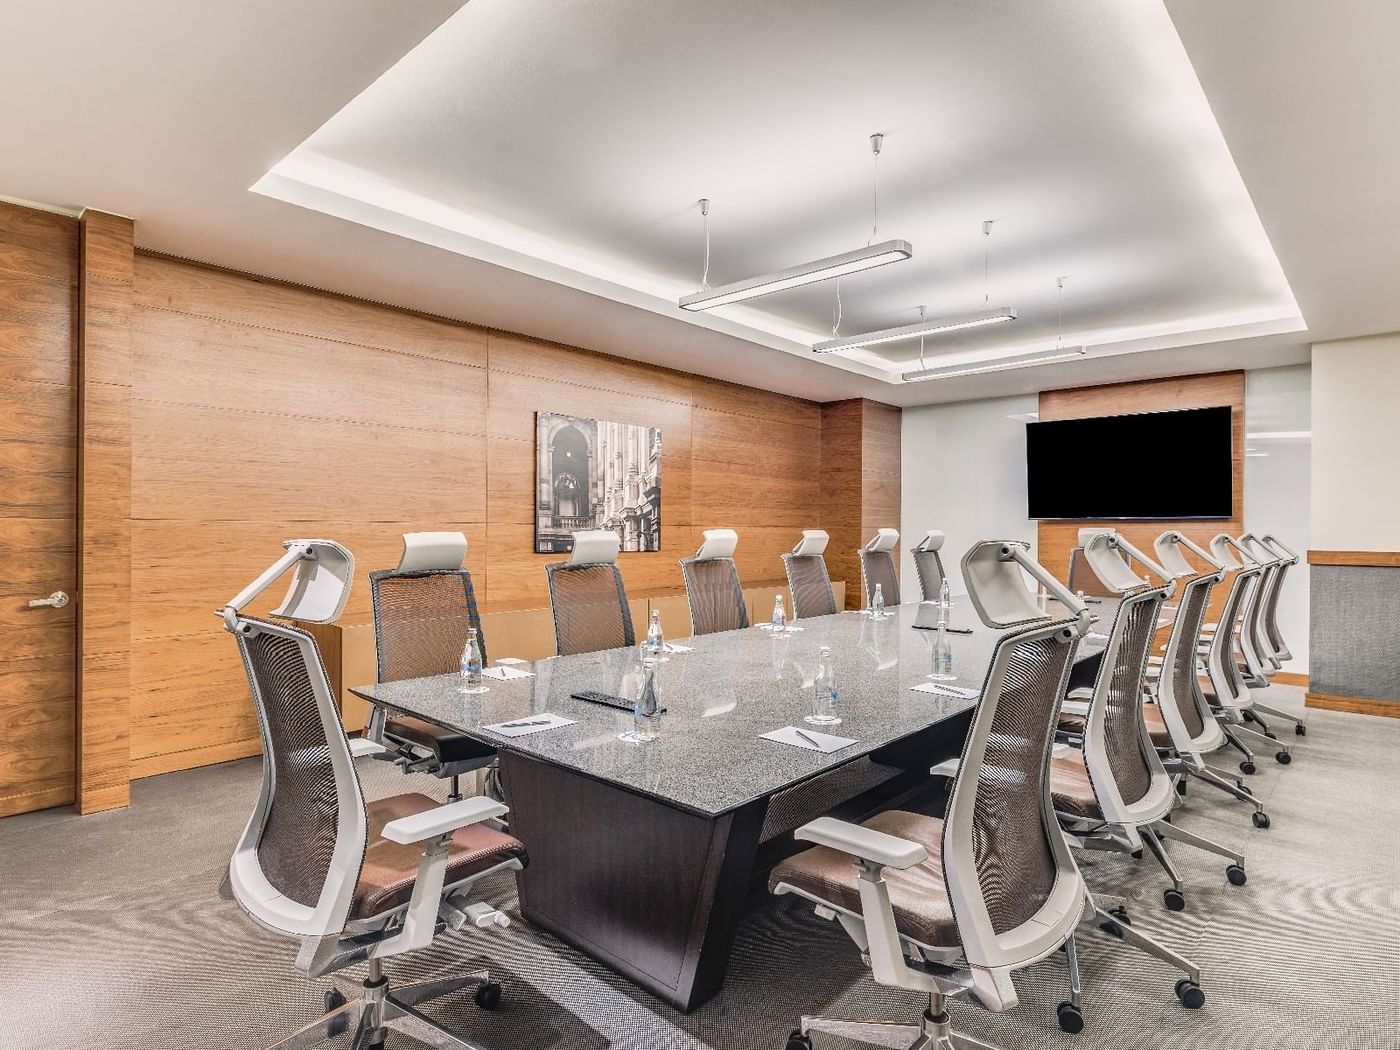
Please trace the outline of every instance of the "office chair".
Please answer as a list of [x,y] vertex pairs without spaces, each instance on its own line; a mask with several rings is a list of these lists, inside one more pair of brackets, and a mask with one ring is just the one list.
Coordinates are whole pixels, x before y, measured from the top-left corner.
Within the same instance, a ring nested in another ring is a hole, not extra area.
[[[375,631],[378,682],[386,682],[454,673],[458,670],[470,628],[476,628],[483,666],[488,662],[471,576],[463,566],[467,548],[467,537],[459,532],[404,533],[402,557],[396,569],[373,572],[369,576]],[[388,713],[376,704],[371,710],[365,736],[390,748],[387,756],[407,772],[423,772],[450,780],[449,800],[461,799],[459,776],[494,765],[496,749],[464,735],[412,716]]]
[[881,528],[871,540],[859,550],[863,592],[866,608],[872,608],[875,588],[878,584],[881,588],[883,601],[887,607],[900,604],[897,570],[893,553],[899,539],[898,531],[891,528]]
[[[1228,744],[1223,729],[1202,693],[1198,669],[1201,630],[1211,593],[1227,574],[1223,568],[1213,568],[1201,574],[1185,558],[1180,548],[1188,541],[1178,531],[1163,532],[1153,543],[1158,562],[1181,584],[1178,609],[1160,666],[1147,672],[1156,700],[1143,708],[1148,732],[1169,774],[1194,777],[1254,806],[1253,823],[1258,827],[1268,827],[1270,821],[1262,803],[1238,777],[1208,765],[1203,758]],[[1185,782],[1178,784],[1179,792],[1185,794]]]
[[621,541],[612,530],[587,530],[573,533],[574,546],[568,561],[545,566],[551,602],[558,655],[571,655],[636,645],[634,627],[620,571],[616,564]]
[[697,635],[748,628],[749,620],[745,599],[733,555],[738,543],[738,533],[731,529],[704,530],[702,545],[694,556],[680,561],[692,623],[692,634]]
[[[1089,596],[1104,598],[1116,598],[1118,594],[1106,586],[1085,559],[1085,546],[1094,536],[1102,534],[1114,534],[1114,530],[1101,528],[1087,527],[1078,530],[1078,545],[1071,549],[1068,570],[1067,582],[1070,590]],[[1114,552],[1113,556],[1122,561],[1121,556]],[[1123,562],[1126,569],[1127,563]]]
[[325,1015],[276,1045],[274,1050],[311,1047],[353,1031],[352,1050],[380,1047],[391,1029],[430,1047],[480,1050],[437,1025],[417,1008],[422,1003],[473,985],[479,1006],[492,1010],[500,1001],[500,987],[483,971],[390,989],[381,960],[429,946],[440,928],[506,926],[506,916],[471,897],[474,883],[496,872],[522,869],[527,860],[521,843],[486,823],[508,812],[500,802],[478,797],[440,805],[419,793],[366,802],[352,758],[380,749],[373,741],[347,739],[316,642],[308,632],[289,625],[243,615],[242,609],[290,569],[296,569],[286,597],[270,617],[327,623],[340,616],[353,576],[353,559],[346,549],[326,539],[287,541],[286,554],[219,611],[225,627],[237,641],[249,682],[264,749],[262,790],[230,862],[228,880],[234,900],[260,927],[299,940],[296,968],[315,978],[364,962],[369,970],[360,995],[348,1002],[337,990],[327,993]]
[[[1110,533],[1096,535],[1084,546],[1084,561],[1120,599],[1086,717],[1082,750],[1071,750],[1052,759],[1050,778],[1052,801],[1064,828],[1080,846],[1140,855],[1145,845],[1170,877],[1173,886],[1164,892],[1164,903],[1173,912],[1185,908],[1184,885],[1161,840],[1166,837],[1230,859],[1226,874],[1231,885],[1243,885],[1246,879],[1242,854],[1176,827],[1169,818],[1178,796],[1148,734],[1144,716],[1143,692],[1149,652],[1162,605],[1176,589],[1169,573],[1121,538]],[[1139,580],[1118,552],[1122,550],[1149,566],[1166,584],[1154,586]]]
[[1300,562],[1300,556],[1270,534],[1265,534],[1258,541],[1262,547],[1271,551],[1277,557],[1283,560],[1278,576],[1278,580],[1265,613],[1265,632],[1274,658],[1281,663],[1293,659],[1292,655],[1279,627],[1277,619],[1278,605],[1284,580],[1288,574],[1288,570]]
[[911,551],[919,581],[923,601],[939,601],[942,584],[946,577],[940,553],[945,541],[945,535],[942,531],[930,530]]
[[[1048,772],[1055,716],[1077,646],[1090,623],[1085,606],[1028,556],[1025,545],[1011,541],[983,541],[968,551],[961,564],[971,600],[984,624],[1004,632],[998,640],[960,760],[956,761],[945,819],[892,810],[858,825],[824,817],[797,830],[796,837],[817,847],[779,863],[769,878],[772,893],[794,893],[815,903],[819,915],[837,918],[870,964],[877,983],[928,994],[928,1007],[917,1025],[805,1017],[787,1042],[787,1050],[811,1050],[810,1032],[823,1032],[882,1046],[945,1050],[989,1046],[952,1030],[946,1000],[967,996],[991,1011],[1005,1011],[1018,1004],[1011,973],[1064,949],[1071,968],[1071,999],[1057,1010],[1067,1031],[1082,1027],[1075,932],[1081,923],[1112,924],[1129,944],[1159,946],[1095,905],[1078,871],[1049,801]],[[1022,568],[1056,592],[1071,612],[1057,621],[1040,612],[1024,586]],[[1198,1008],[1204,1001],[1195,971],[1176,990],[1183,1003]]]
[[837,613],[836,604],[823,554],[829,540],[828,534],[821,530],[804,530],[801,539],[791,552],[782,555],[787,579],[792,598],[792,618],[797,619]]
[[[1251,686],[1268,685],[1268,679],[1282,668],[1284,660],[1292,657],[1282,642],[1277,623],[1277,611],[1283,582],[1289,568],[1299,559],[1292,551],[1281,552],[1251,533],[1247,533],[1238,540],[1264,568],[1264,576],[1250,611],[1245,643],[1246,663],[1253,657],[1262,673],[1246,680]],[[1306,736],[1306,719],[1262,702],[1255,697],[1255,711],[1292,723],[1296,735]],[[1267,723],[1261,718],[1259,723],[1267,728]],[[1266,732],[1273,739],[1277,739],[1272,732]]]
[[[1279,745],[1275,757],[1280,764],[1289,765],[1292,760],[1290,746],[1280,743],[1255,709],[1254,700],[1242,669],[1246,658],[1241,650],[1242,636],[1248,633],[1246,609],[1250,607],[1264,569],[1232,538],[1222,532],[1211,540],[1211,557],[1214,563],[1235,574],[1218,625],[1207,625],[1209,640],[1206,664],[1212,690],[1204,695],[1224,720],[1224,728],[1228,741],[1245,755],[1240,769],[1248,775],[1255,771],[1253,755],[1240,738],[1240,734],[1246,734]],[[1260,725],[1261,729],[1250,728],[1250,722]],[[1241,555],[1237,559],[1231,550]]]

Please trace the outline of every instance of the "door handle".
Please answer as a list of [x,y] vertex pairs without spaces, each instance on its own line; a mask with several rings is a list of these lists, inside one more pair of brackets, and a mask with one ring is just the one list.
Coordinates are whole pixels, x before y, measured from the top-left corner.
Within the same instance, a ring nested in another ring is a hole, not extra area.
[[69,604],[70,598],[68,594],[60,590],[54,592],[47,597],[29,600],[27,604],[29,608],[51,607],[60,609]]

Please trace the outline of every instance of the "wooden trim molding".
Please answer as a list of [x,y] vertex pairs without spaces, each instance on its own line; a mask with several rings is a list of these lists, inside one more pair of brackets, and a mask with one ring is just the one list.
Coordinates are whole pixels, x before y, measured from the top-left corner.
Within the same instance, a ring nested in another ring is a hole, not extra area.
[[135,779],[252,757],[262,753],[261,737],[218,743],[175,752],[152,755],[135,759],[131,764],[131,778]]
[[1331,695],[1309,691],[1305,696],[1305,706],[1311,708],[1394,718],[1400,718],[1400,701]]
[[78,666],[76,686],[76,808],[83,814],[128,806],[130,774],[131,444],[132,306],[135,226],[130,219],[87,210],[80,221],[79,341],[78,606]]
[[1367,551],[1315,550],[1308,550],[1307,561],[1311,565],[1373,567],[1400,567],[1400,552]]
[[1274,674],[1271,679],[1271,683],[1295,686],[1300,686],[1306,689],[1309,684],[1309,675],[1301,673],[1280,671]]

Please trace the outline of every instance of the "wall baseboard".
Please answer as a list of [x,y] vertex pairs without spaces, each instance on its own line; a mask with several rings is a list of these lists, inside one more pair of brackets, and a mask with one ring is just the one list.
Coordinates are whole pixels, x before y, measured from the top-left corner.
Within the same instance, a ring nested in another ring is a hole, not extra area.
[[1310,708],[1395,718],[1400,718],[1400,701],[1340,696],[1311,692],[1305,694],[1305,706]]
[[1306,689],[1309,684],[1309,675],[1302,673],[1281,671],[1274,674],[1271,679],[1272,683],[1300,686]]
[[262,753],[262,743],[260,738],[222,743],[181,751],[135,758],[131,761],[131,776],[135,779],[255,756]]
[[1311,550],[1307,551],[1307,562],[1311,565],[1323,565],[1365,567],[1400,567],[1400,552],[1366,551]]

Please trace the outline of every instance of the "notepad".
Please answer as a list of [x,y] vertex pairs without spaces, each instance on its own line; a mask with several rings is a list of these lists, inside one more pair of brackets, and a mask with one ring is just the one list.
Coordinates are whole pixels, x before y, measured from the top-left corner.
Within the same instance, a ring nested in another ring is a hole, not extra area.
[[484,726],[481,728],[498,735],[508,737],[518,737],[551,730],[565,726],[575,724],[577,720],[564,718],[553,714],[544,713],[526,716],[506,722]]
[[694,652],[694,647],[669,642],[664,645],[665,652],[678,654],[681,653]]
[[483,677],[488,677],[497,680],[506,681],[518,679],[525,679],[534,677],[534,673],[511,666],[498,666],[487,668],[482,671]]
[[950,685],[942,682],[928,681],[912,687],[912,691],[928,693],[959,699],[973,699],[979,697],[981,693],[980,689],[975,689]]
[[[854,739],[818,732],[812,729],[789,726],[765,734],[761,734],[761,738],[825,754],[830,754],[850,746],[858,741]],[[799,734],[805,734],[808,739]]]
[[[784,628],[784,632],[798,632],[806,629],[799,626],[789,625]],[[771,622],[765,622],[754,625],[759,629],[772,630],[773,626]]]

